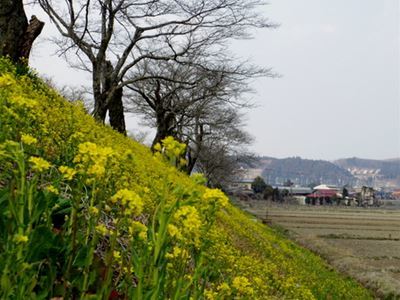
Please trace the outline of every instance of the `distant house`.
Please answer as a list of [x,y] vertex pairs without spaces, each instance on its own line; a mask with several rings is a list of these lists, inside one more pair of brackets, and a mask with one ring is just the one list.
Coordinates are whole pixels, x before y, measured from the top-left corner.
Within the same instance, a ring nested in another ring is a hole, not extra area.
[[261,176],[262,172],[262,169],[258,169],[254,168],[248,169],[242,167],[238,170],[237,171],[237,175],[235,180],[230,184],[229,189],[232,190],[238,189],[247,190],[251,190],[251,185],[254,180],[257,176]]
[[392,192],[392,195],[394,199],[399,200],[400,200],[400,189],[398,190],[396,190]]
[[312,191],[312,189],[308,187],[300,187],[294,186],[290,187],[286,186],[277,186],[273,187],[276,188],[280,191],[284,191],[287,190],[290,195],[299,196],[305,196],[311,193]]
[[339,193],[339,189],[335,186],[329,186],[324,184],[314,187],[312,193],[308,194],[306,197],[306,204],[318,205],[329,204],[333,204],[334,202],[337,198],[341,198],[343,196]]
[[254,180],[254,178],[252,179],[239,179],[235,180],[230,184],[229,188],[232,189],[238,189],[251,190],[251,185]]

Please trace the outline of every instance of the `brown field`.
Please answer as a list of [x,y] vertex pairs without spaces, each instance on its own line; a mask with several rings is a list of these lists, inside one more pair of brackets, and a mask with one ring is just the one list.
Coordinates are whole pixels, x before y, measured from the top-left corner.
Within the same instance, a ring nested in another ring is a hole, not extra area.
[[274,205],[265,201],[252,200],[238,203],[242,208],[271,224],[284,230],[291,238],[325,258],[333,267],[357,279],[364,285],[374,291],[378,298],[393,299],[400,299],[400,209],[342,207],[334,206],[311,206],[285,205]]

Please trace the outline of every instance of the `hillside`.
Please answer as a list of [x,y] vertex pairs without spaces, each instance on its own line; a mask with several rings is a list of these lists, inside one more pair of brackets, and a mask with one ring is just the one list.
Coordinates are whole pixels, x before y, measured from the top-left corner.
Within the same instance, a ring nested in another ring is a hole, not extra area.
[[378,175],[385,179],[393,179],[400,178],[400,159],[384,160],[380,160],[362,159],[353,157],[355,158],[341,159],[334,162],[337,165],[356,174],[366,171],[365,174],[372,176],[374,175]]
[[354,180],[354,178],[350,172],[328,161],[303,159],[299,157],[285,158],[283,159],[269,158],[261,158],[263,171],[262,176],[271,184],[283,184],[288,179],[297,184],[302,185],[308,185],[322,182],[327,184],[340,185],[351,184]]
[[159,146],[161,152],[152,154],[149,149],[95,122],[79,103],[68,103],[31,73],[23,74],[4,60],[0,60],[0,267],[2,271],[0,283],[0,299],[7,299],[162,299],[371,299],[370,293],[354,281],[335,272],[319,257],[300,247],[232,205],[221,191],[204,187],[200,174],[189,178],[173,167],[182,151],[182,145],[168,138]]

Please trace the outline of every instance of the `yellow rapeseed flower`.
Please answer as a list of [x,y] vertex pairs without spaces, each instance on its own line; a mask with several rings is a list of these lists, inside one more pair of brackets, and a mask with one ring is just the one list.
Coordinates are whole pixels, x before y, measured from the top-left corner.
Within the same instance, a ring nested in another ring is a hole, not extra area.
[[55,187],[51,185],[47,186],[45,189],[49,192],[54,193],[52,194],[58,195],[59,193],[58,189]]
[[60,166],[58,169],[63,176],[64,179],[68,180],[72,180],[76,173],[77,172],[73,169],[69,167],[65,166]]
[[218,286],[217,289],[220,293],[225,293],[223,294],[230,295],[231,293],[231,289],[229,285],[226,283],[224,282]]
[[29,162],[31,162],[33,164],[32,168],[37,171],[40,172],[42,172],[50,168],[51,166],[51,164],[42,158],[40,157],[30,157]]
[[97,216],[99,212],[98,208],[97,208],[93,206],[89,207],[89,213],[96,216],[96,214]]
[[137,193],[133,191],[127,189],[123,189],[118,191],[115,195],[111,197],[110,201],[115,204],[115,203],[119,202],[122,206],[125,206],[125,213],[127,214],[140,215],[143,209],[144,204],[143,201]]
[[217,189],[207,189],[203,195],[203,197],[202,197],[204,201],[209,203],[212,202],[216,203],[223,207],[225,207],[228,203],[229,202],[228,198],[221,190]]
[[246,277],[242,276],[238,276],[233,279],[232,286],[233,287],[241,294],[250,295],[252,295],[254,292],[253,288],[251,288],[249,280]]
[[107,236],[105,235],[109,234],[109,230],[107,228],[104,224],[100,224],[96,226],[96,230],[100,235]]
[[98,178],[102,177],[105,173],[106,169],[105,168],[108,158],[112,156],[114,152],[112,148],[108,147],[102,147],[98,146],[94,143],[88,142],[84,142],[86,143],[81,143],[78,147],[78,153],[75,157],[73,161],[79,164],[83,171],[85,170],[85,165],[87,168],[87,174]]
[[120,251],[118,251],[114,250],[113,253],[113,255],[114,259],[119,260],[121,259],[121,255]]
[[187,252],[188,251],[177,246],[174,246],[172,252],[169,252],[165,254],[165,257],[168,259],[172,259],[177,258],[182,259],[186,259],[189,257],[189,253]]
[[181,234],[179,230],[175,225],[171,224],[169,224],[168,227],[168,232],[171,237],[177,237],[179,239],[181,238]]
[[[200,241],[201,228],[202,224],[201,219],[199,213],[195,207],[191,206],[183,206],[176,211],[173,217],[175,223],[180,230],[176,235],[178,239],[185,239],[186,243],[193,244],[198,248]],[[173,234],[175,230],[173,227],[169,226],[168,228]]]
[[29,239],[28,238],[27,236],[19,234],[18,234],[14,237],[14,241],[17,243],[27,243]]
[[38,142],[37,139],[28,134],[22,134],[21,138],[21,142],[27,145],[34,145]]
[[140,240],[146,240],[147,238],[147,227],[143,224],[137,221],[133,221],[130,227],[129,228],[129,233],[131,236],[135,236],[137,235]]

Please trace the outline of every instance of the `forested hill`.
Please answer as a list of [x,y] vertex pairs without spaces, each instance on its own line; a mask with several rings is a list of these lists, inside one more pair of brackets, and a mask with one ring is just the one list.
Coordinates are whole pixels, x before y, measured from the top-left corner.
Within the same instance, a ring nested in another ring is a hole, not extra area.
[[337,165],[347,170],[351,170],[361,172],[369,170],[370,171],[378,174],[387,179],[395,179],[400,177],[400,159],[382,160],[378,160],[362,159],[354,157],[354,158],[341,159],[334,162]]
[[331,162],[322,160],[315,160],[303,159],[299,157],[295,157],[280,159],[264,157],[260,158],[263,168],[262,176],[272,184],[280,184],[289,179],[296,184],[305,185],[324,182],[323,183],[339,185],[351,184],[354,180],[354,178],[350,172]]

